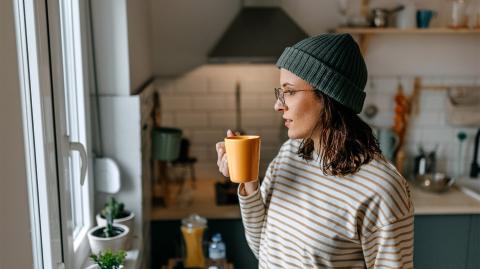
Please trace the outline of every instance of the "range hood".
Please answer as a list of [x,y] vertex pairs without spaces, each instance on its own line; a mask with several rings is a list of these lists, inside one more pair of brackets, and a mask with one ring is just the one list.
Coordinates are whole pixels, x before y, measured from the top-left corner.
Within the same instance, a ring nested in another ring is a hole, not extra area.
[[280,7],[243,7],[227,30],[220,39],[208,56],[208,63],[274,63],[278,58],[286,47],[294,44],[304,38],[308,36]]

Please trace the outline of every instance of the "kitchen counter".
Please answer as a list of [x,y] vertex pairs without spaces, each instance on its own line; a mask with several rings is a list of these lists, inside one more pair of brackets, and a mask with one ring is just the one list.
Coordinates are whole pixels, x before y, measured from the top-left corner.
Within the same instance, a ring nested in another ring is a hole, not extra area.
[[[167,208],[160,208],[152,207],[152,212],[151,216],[152,220],[176,220],[181,219],[190,214],[195,213],[210,219],[237,219],[241,218],[239,206],[233,205],[219,206],[215,204],[214,186],[215,180],[199,180],[197,184],[197,188],[193,193],[193,202],[191,206],[187,207],[172,206]],[[415,208],[415,215],[444,215],[467,214],[480,214],[480,201],[474,199],[464,193],[455,186],[447,192],[442,194],[430,193],[420,189],[410,184],[411,192]]]

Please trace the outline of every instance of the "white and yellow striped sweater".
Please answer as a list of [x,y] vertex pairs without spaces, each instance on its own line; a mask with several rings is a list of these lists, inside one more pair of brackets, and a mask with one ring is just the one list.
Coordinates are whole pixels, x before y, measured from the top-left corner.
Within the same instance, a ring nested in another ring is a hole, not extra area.
[[365,165],[354,175],[342,177],[326,176],[322,173],[318,161],[305,161],[296,154],[299,144],[299,140],[290,140],[284,143],[275,159],[270,164],[259,190],[245,197],[240,194],[243,185],[239,185],[239,196],[242,218],[248,243],[254,254],[259,260],[259,268],[413,268],[413,206],[411,202],[408,186],[405,180],[390,163],[382,161],[373,161]]

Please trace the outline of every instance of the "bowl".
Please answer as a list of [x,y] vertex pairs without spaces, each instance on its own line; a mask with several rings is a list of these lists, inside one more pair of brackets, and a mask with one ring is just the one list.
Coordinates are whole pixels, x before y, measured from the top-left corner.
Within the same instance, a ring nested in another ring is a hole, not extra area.
[[449,190],[455,181],[454,178],[448,176],[442,173],[428,173],[430,174],[418,175],[415,178],[415,184],[421,188],[427,191],[439,193]]

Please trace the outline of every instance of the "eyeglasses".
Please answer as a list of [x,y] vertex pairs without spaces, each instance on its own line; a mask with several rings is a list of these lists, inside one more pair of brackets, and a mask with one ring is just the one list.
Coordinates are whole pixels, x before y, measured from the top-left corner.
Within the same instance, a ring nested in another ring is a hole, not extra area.
[[305,91],[315,91],[313,90],[306,90],[308,89],[302,90],[284,90],[281,88],[274,88],[274,91],[276,99],[279,100],[282,104],[282,106],[286,106],[285,99],[285,93],[287,93],[290,95],[292,95],[296,93],[296,92]]

